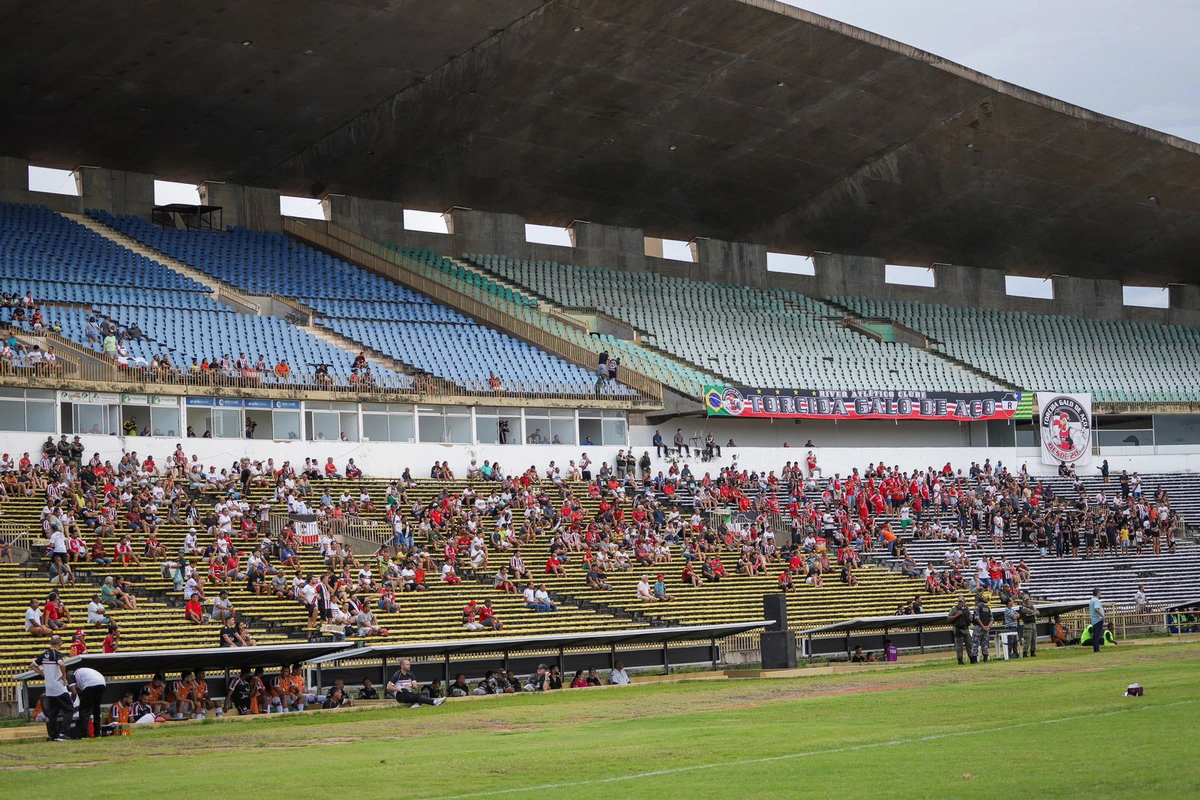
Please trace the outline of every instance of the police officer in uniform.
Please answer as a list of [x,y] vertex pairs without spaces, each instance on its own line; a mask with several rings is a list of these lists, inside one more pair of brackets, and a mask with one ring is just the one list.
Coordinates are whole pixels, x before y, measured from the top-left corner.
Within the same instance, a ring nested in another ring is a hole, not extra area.
[[989,660],[990,650],[990,633],[993,620],[992,612],[984,594],[980,593],[975,596],[977,602],[974,611],[974,622],[971,658],[972,663],[976,663],[980,654],[984,663]]
[[960,665],[964,664],[964,648],[970,655],[972,663],[976,662],[970,638],[970,628],[972,620],[972,612],[966,603],[965,597],[959,596],[957,605],[948,613],[948,620],[951,624],[957,659]]
[[1019,610],[1019,635],[1021,643],[1022,657],[1036,657],[1037,619],[1037,611],[1029,594],[1026,590],[1022,595]]

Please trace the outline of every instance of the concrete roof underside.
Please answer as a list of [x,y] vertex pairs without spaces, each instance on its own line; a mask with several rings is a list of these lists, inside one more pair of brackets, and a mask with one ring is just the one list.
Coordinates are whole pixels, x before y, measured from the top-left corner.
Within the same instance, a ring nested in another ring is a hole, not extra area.
[[52,0],[36,3],[6,2],[0,34],[0,85],[4,86],[0,152],[49,166],[98,165],[179,180],[225,180],[305,195],[341,193],[438,211],[452,204],[523,214],[531,222],[564,226],[576,219],[644,228],[649,235],[686,239],[698,236],[759,243],[786,252],[828,251],[879,256],[901,264],[957,263],[1043,277],[1056,273],[1141,283],[1196,282],[1195,254],[1200,252],[1200,145],[1075,107],[1000,81],[891,40],[768,0],[265,0],[187,4],[171,1]]

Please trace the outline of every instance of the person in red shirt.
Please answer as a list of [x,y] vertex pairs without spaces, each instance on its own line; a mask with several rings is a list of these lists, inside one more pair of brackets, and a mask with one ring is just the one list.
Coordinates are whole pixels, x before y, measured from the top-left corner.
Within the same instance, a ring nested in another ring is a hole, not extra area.
[[341,475],[337,471],[332,457],[328,457],[324,467],[325,477],[329,479],[340,479]]
[[69,651],[71,657],[81,655],[87,652],[86,638],[86,634],[84,630],[77,630],[74,635],[74,638]]
[[103,641],[102,648],[104,653],[113,653],[118,652],[119,646],[120,634],[119,627],[115,624],[109,624],[108,631],[106,636]]
[[193,594],[185,607],[185,618],[191,622],[197,624],[203,624],[203,609],[198,594]]
[[695,587],[700,586],[702,582],[694,570],[690,562],[685,564],[681,577],[681,583]]
[[791,575],[786,569],[778,577],[778,582],[779,590],[784,591],[790,591],[794,589],[794,584]]
[[496,616],[492,606],[492,600],[489,598],[479,610],[478,615],[478,620],[481,625],[497,632],[503,629],[503,624]]
[[552,555],[548,559],[546,563],[545,570],[546,574],[554,574],[560,577],[566,577],[566,573],[562,564],[557,557]]

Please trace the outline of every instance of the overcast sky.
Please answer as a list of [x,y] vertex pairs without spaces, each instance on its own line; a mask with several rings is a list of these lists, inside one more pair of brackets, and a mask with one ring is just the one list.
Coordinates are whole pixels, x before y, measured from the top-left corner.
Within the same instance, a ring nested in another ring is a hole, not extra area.
[[992,76],[1086,108],[1195,141],[1200,139],[1200,0],[938,0],[783,0],[783,2],[860,27],[933,53]]

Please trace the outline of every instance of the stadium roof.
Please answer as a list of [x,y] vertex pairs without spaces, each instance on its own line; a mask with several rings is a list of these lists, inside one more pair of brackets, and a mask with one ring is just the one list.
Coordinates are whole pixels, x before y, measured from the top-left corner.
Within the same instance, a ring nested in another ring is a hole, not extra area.
[[706,625],[655,627],[563,634],[516,637],[491,637],[403,643],[372,644],[363,648],[337,652],[311,659],[310,663],[317,664],[363,658],[451,656],[530,650],[644,644],[662,644],[679,641],[716,639],[765,627],[770,621],[757,621]]
[[[87,653],[66,659],[68,669],[87,667],[98,670],[107,677],[176,672],[182,669],[207,670],[273,667],[297,662],[306,663],[316,658],[355,647],[354,642],[330,642],[269,645],[246,648],[230,648],[226,647],[132,651],[112,653]],[[29,681],[39,677],[36,672],[30,670],[15,676],[16,681]]]
[[1022,89],[894,41],[770,0],[270,0],[234,5],[60,0],[10,6],[0,36],[0,82],[5,86],[0,153],[66,169],[85,164],[146,172],[174,180],[227,180],[313,196],[336,192],[438,210],[452,204],[524,214],[530,222],[565,225],[576,219],[646,228],[648,235],[753,241],[790,252],[827,251],[881,256],[895,263],[951,262],[1041,276],[1058,273],[1149,283],[1195,282],[1194,254],[1200,251],[1200,146]]

